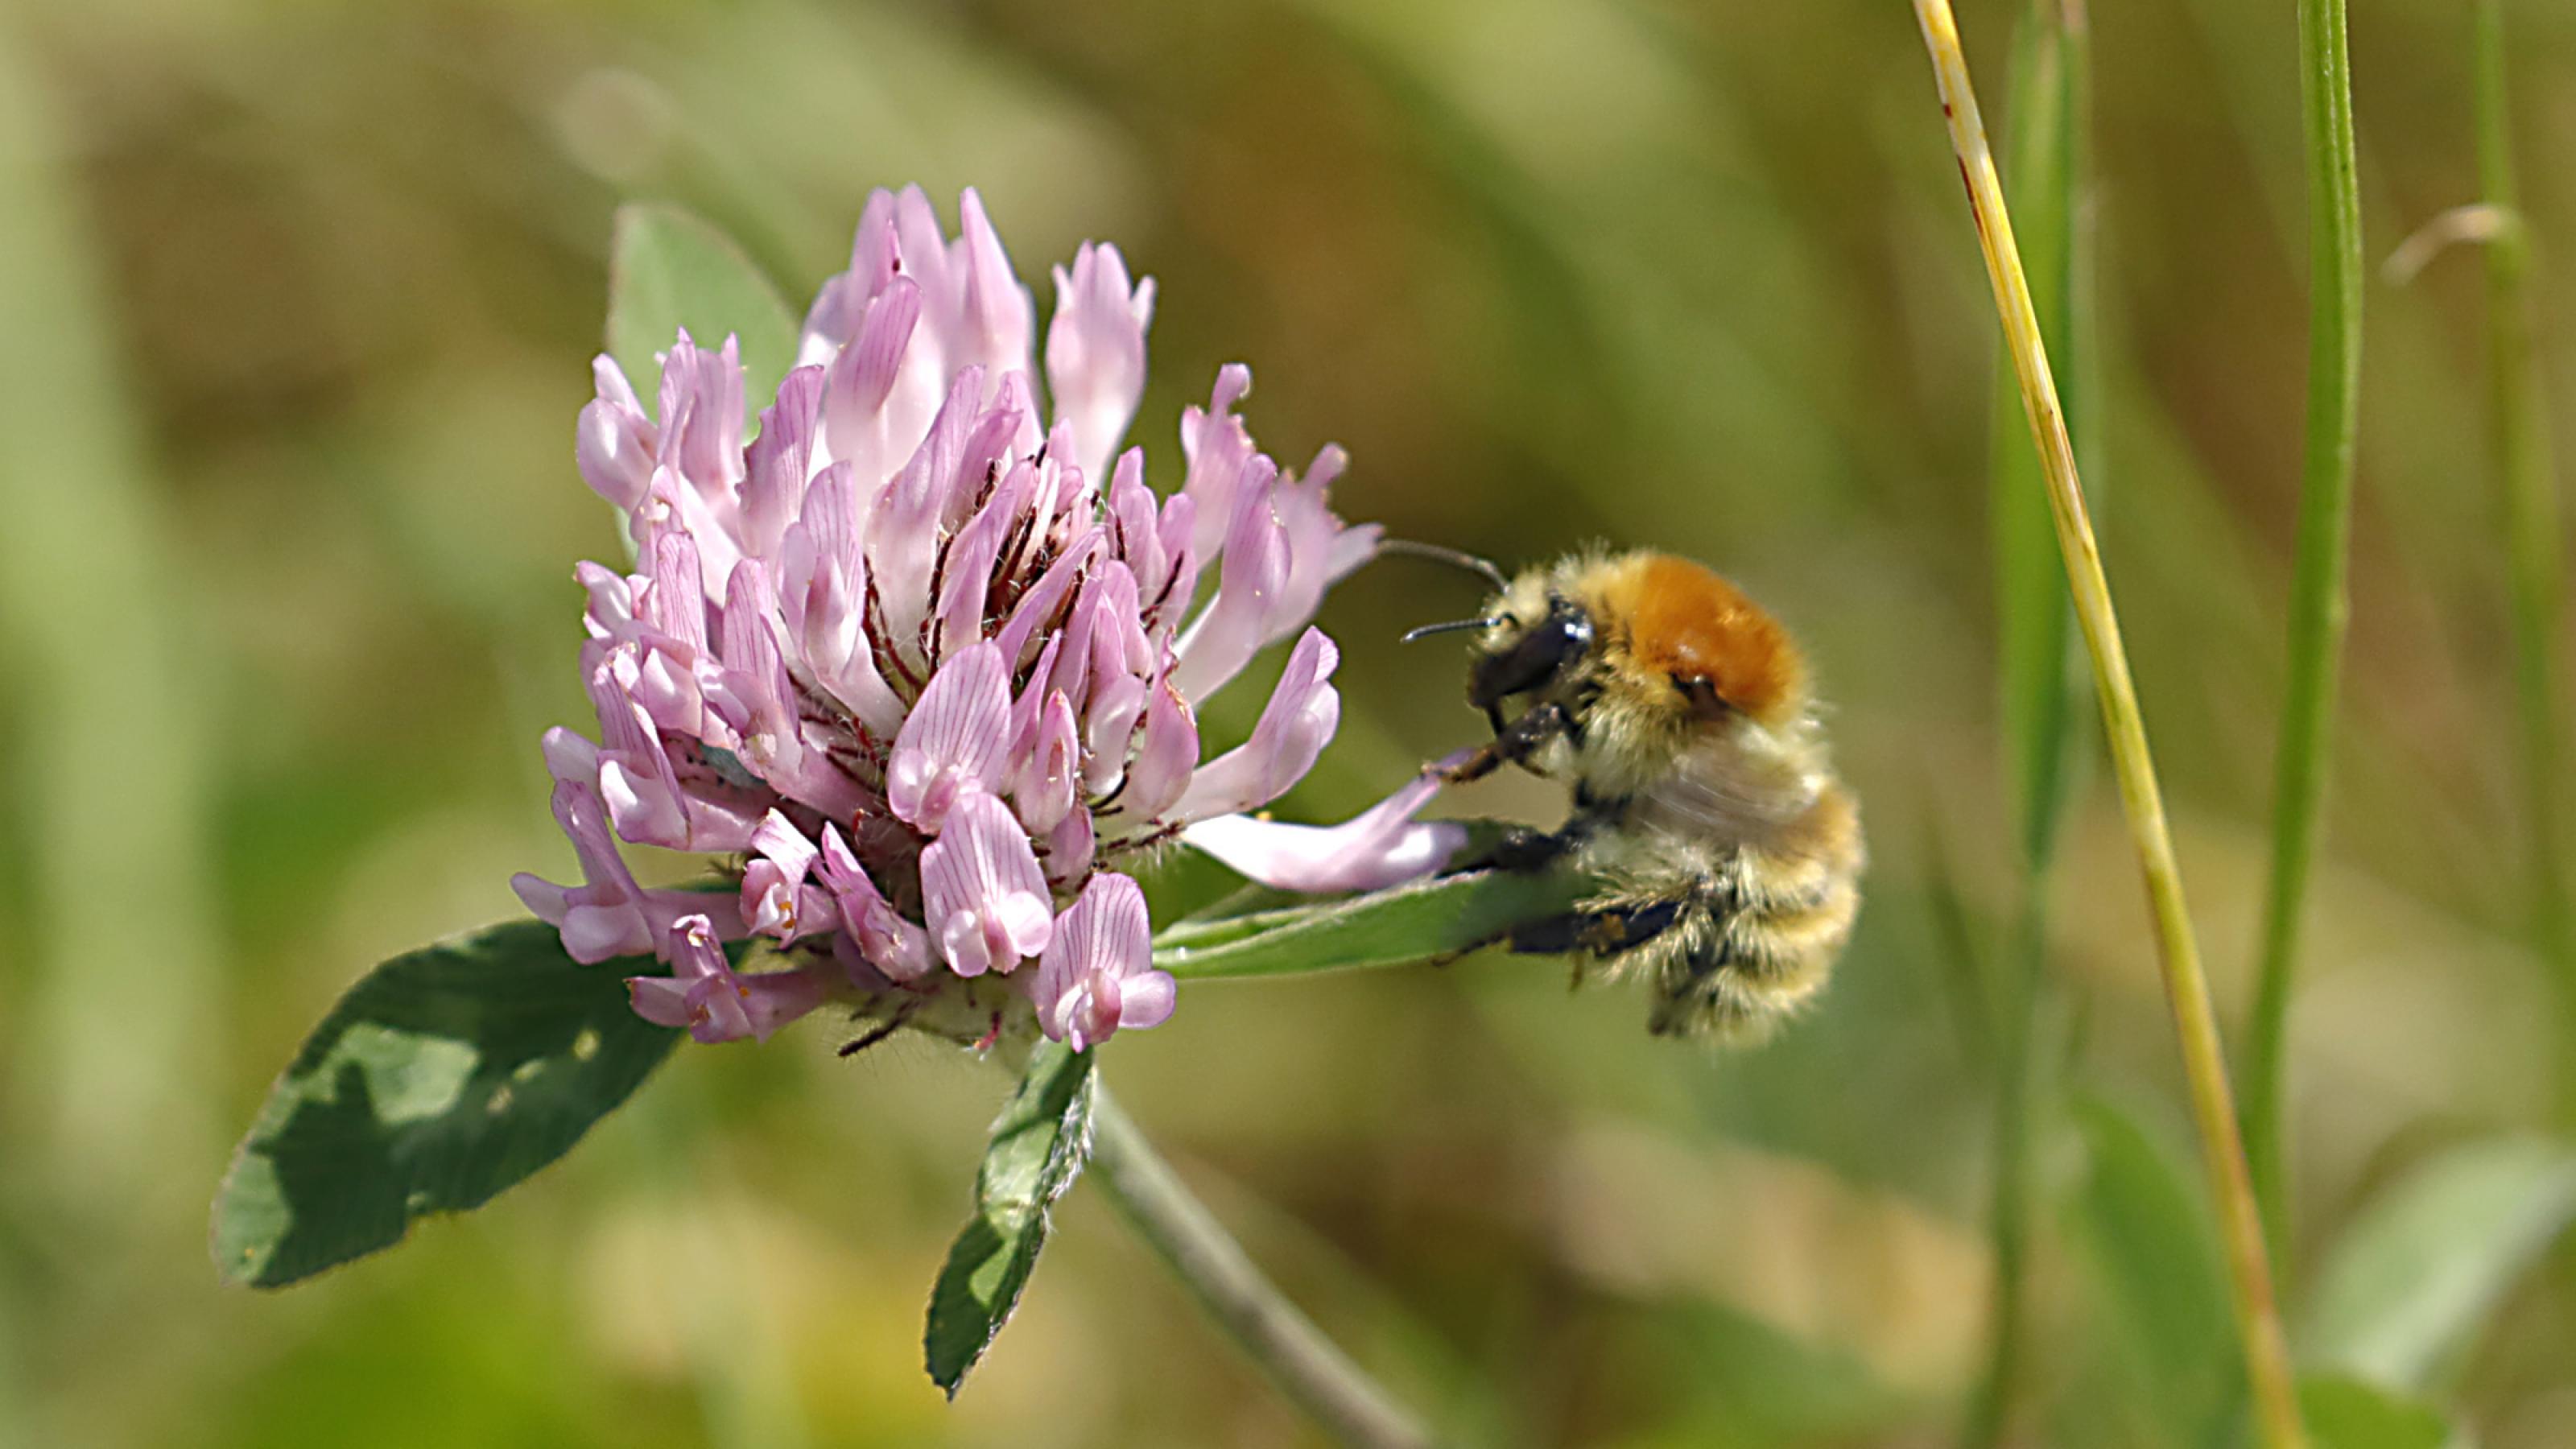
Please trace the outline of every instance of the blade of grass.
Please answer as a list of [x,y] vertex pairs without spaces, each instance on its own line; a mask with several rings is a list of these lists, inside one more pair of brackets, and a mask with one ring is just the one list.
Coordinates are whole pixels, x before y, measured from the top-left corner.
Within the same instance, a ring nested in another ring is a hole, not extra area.
[[[2046,1013],[2044,969],[2050,884],[2074,754],[2078,680],[2066,582],[2056,554],[2044,466],[2021,415],[2020,392],[2010,359],[1997,359],[1989,514],[1994,535],[2001,723],[2019,838],[2021,896],[1995,1003],[1996,1092],[1990,1230],[1994,1265],[1985,1374],[1972,1403],[1962,1443],[1985,1447],[2003,1441],[2022,1372],[2028,1246],[2036,1186],[2031,1166],[2037,1114],[2049,1090],[2035,1043]],[[2080,434],[2086,417],[2078,291],[2083,274],[2080,200],[2087,55],[2083,12],[2066,0],[2033,0],[2017,32],[2009,82],[2005,173],[2020,215],[2036,313],[2049,349],[2076,382],[2064,399],[2070,427]]]
[[2553,459],[2533,324],[2529,232],[2519,211],[2505,82],[2506,47],[2502,0],[2479,0],[2475,12],[2475,92],[2477,148],[2483,202],[2508,218],[2485,249],[2493,442],[2503,495],[2511,610],[2535,921],[2539,942],[2561,990],[2562,1036],[2558,1091],[2562,1123],[2576,1124],[2576,962],[2576,923],[2571,921],[2564,866],[2558,745],[2562,691],[2555,650],[2564,585]]
[[2006,339],[2016,364],[2028,418],[2042,452],[2057,539],[2095,678],[2112,764],[2147,887],[2166,992],[2172,1009],[2195,1121],[2226,1244],[2232,1294],[2265,1445],[2293,1449],[2305,1442],[2257,1207],[2254,1201],[2207,982],[2199,961],[2143,720],[2081,487],[2070,439],[1948,0],[1915,0]]
[[1998,1060],[1998,992],[1986,927],[1972,911],[1955,868],[1955,854],[1942,831],[1938,810],[1926,810],[1919,851],[1925,866],[1924,895],[1932,939],[1937,943],[1946,1005],[1952,1017],[1962,1063],[1972,1072],[1989,1072]]
[[2271,861],[2248,1051],[2243,1121],[2251,1170],[2274,1263],[2289,1262],[2284,1084],[2288,1006],[2294,986],[2302,910],[2330,760],[2345,623],[2352,487],[2359,404],[2363,264],[2344,0],[2300,0],[2300,71],[2305,119],[2311,261],[2308,395],[2297,546],[2289,609],[2288,680],[2277,748]]
[[[2075,736],[2076,707],[2072,617],[2062,565],[2057,556],[2043,463],[2023,419],[2020,389],[2009,357],[1997,359],[1989,514],[1995,552],[2001,719],[2023,864],[2036,869],[2053,859]],[[2071,433],[2081,441],[2086,417],[2075,310],[2080,263],[2077,210],[2086,59],[2082,13],[2064,0],[2033,0],[2016,37],[2005,136],[2005,176],[2016,213],[2026,224],[2019,236],[2043,340],[2071,379],[2062,396]],[[2080,446],[2079,462],[2095,462]]]

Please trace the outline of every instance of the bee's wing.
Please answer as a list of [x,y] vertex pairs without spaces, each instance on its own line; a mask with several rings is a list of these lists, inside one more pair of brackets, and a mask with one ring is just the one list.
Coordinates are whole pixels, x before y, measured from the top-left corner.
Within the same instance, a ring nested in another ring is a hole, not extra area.
[[1649,790],[1631,808],[1634,823],[1668,839],[1680,855],[1692,854],[1691,847],[1723,857],[1719,871],[1729,878],[1741,901],[1765,910],[1805,909],[1825,900],[1860,871],[1864,857],[1856,803],[1846,788],[1828,778],[1820,786],[1773,773],[1756,773],[1733,751],[1696,751],[1669,777]]
[[1725,844],[1762,843],[1790,824],[1813,803],[1814,794],[1795,774],[1771,762],[1753,760],[1721,741],[1683,753],[1675,769],[1646,789],[1632,804],[1630,818],[1638,826],[1687,838]]

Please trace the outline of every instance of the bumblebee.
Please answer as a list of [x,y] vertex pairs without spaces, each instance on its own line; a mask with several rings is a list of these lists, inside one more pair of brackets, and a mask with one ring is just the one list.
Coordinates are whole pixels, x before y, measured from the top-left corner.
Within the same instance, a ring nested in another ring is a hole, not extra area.
[[1783,626],[1727,580],[1699,564],[1661,552],[1587,553],[1507,579],[1479,619],[1417,631],[1477,630],[1467,698],[1490,718],[1495,738],[1448,771],[1451,780],[1476,780],[1509,762],[1572,788],[1572,814],[1557,832],[1514,835],[1485,864],[1522,869],[1569,861],[1605,884],[1569,914],[1515,928],[1507,943],[1518,952],[1570,954],[1651,988],[1653,1032],[1733,1043],[1759,1041],[1821,990],[1853,927],[1865,857],[1856,799],[1834,774],[1802,655]]

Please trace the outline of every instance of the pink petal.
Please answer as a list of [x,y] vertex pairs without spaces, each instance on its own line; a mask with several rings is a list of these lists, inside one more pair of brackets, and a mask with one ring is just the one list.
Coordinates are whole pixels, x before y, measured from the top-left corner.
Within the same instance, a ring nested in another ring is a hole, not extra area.
[[1169,818],[1190,822],[1266,805],[1296,783],[1309,770],[1338,725],[1338,694],[1327,681],[1337,663],[1338,651],[1322,632],[1310,628],[1300,639],[1249,742],[1200,766]]
[[1053,830],[1075,806],[1082,754],[1072,708],[1061,692],[1049,695],[1037,725],[1035,741],[1023,760],[1014,791],[1019,817],[1032,834],[1043,835]]
[[1303,480],[1283,476],[1273,495],[1273,508],[1286,534],[1289,563],[1288,575],[1274,608],[1269,631],[1261,642],[1265,646],[1314,614],[1329,586],[1372,557],[1382,530],[1375,525],[1349,529],[1328,508],[1328,486],[1348,463],[1340,447],[1328,444],[1318,452]]
[[[1087,716],[1114,691],[1117,677],[1142,675],[1151,669],[1156,655],[1140,624],[1136,582],[1124,564],[1114,559],[1103,562],[1085,583],[1063,630],[1066,648],[1050,682]],[[1140,693],[1132,701],[1136,709],[1143,707]],[[1123,756],[1124,738],[1117,743]]]
[[[677,922],[673,936],[672,975],[663,986],[647,985],[653,978],[629,978],[630,999],[641,1016],[662,1025],[687,1027],[694,1039],[710,1043],[738,1039],[752,1033],[752,1024],[736,980],[708,921],[704,916],[692,916]],[[678,993],[677,1012],[670,997]]]
[[1009,372],[1029,372],[1034,328],[1034,305],[1028,289],[1019,282],[998,236],[990,222],[978,193],[967,187],[960,199],[960,228],[964,251],[964,268],[960,350],[952,354],[951,364],[980,364],[997,381]]
[[828,822],[824,825],[818,869],[825,886],[834,895],[842,921],[867,963],[895,983],[911,981],[926,973],[931,967],[928,939],[922,928],[898,915],[863,869],[840,832]]
[[1247,428],[1231,411],[1251,387],[1251,370],[1242,364],[1228,364],[1220,369],[1208,409],[1185,408],[1180,429],[1184,453],[1188,461],[1182,493],[1194,500],[1197,526],[1190,543],[1201,560],[1216,555],[1235,514],[1238,484],[1243,468],[1256,453]]
[[[1168,974],[1151,970],[1150,922],[1142,892],[1132,879],[1113,872],[1097,875],[1057,920],[1043,955],[1033,994],[1042,1030],[1081,1051],[1124,1026],[1149,1026],[1169,1017],[1174,987]],[[1126,1000],[1134,991],[1136,1014],[1130,1019]]]
[[871,485],[888,471],[887,462],[909,450],[918,440],[909,435],[908,419],[896,404],[896,391],[922,310],[921,290],[911,278],[898,276],[867,303],[853,340],[829,360],[822,407],[822,435],[830,460],[851,462]]
[[772,809],[752,836],[752,847],[758,856],[746,866],[741,894],[741,910],[752,931],[788,941],[831,927],[835,918],[830,896],[804,884],[818,853],[814,843],[801,834],[781,812]]
[[1060,267],[1053,272],[1058,303],[1047,334],[1046,373],[1057,419],[1070,423],[1075,441],[1073,462],[1088,475],[1098,476],[1134,415],[1146,380],[1146,332],[1152,313],[1153,285],[1150,279],[1131,286],[1123,258],[1113,245],[1086,245],[1079,250],[1070,273]]
[[1201,821],[1184,831],[1181,839],[1248,878],[1276,888],[1307,893],[1376,890],[1438,871],[1466,844],[1466,828],[1454,822],[1413,822],[1411,817],[1441,789],[1441,777],[1428,770],[1377,805],[1338,826],[1322,827],[1268,822],[1237,814]]
[[890,738],[900,727],[905,707],[878,671],[864,633],[865,566],[859,539],[859,497],[852,465],[840,461],[823,470],[809,487],[802,516],[789,528],[781,545],[781,622],[818,684],[849,710],[860,726],[880,739]]
[[1119,1024],[1121,1029],[1141,1030],[1160,1025],[1169,1018],[1176,1004],[1176,981],[1167,971],[1148,970],[1130,977],[1123,985]]
[[809,466],[818,428],[827,371],[820,367],[801,367],[791,371],[781,383],[774,402],[760,414],[760,433],[747,450],[742,531],[746,548],[755,557],[775,557],[786,529],[800,512],[811,474]]
[[956,374],[935,418],[909,460],[879,494],[866,522],[867,573],[875,580],[889,641],[899,649],[910,643],[931,608],[929,586],[940,538],[940,527],[958,483],[958,463],[980,415],[981,373],[971,367]]
[[1106,534],[1094,525],[1071,539],[1065,550],[1026,593],[1001,632],[994,637],[1005,658],[1015,665],[1027,659],[1030,644],[1053,619],[1067,594],[1080,584]]
[[901,728],[888,769],[888,803],[896,816],[928,833],[937,833],[959,793],[970,788],[988,791],[997,787],[1011,742],[1008,676],[999,648],[989,642],[974,644],[944,664],[931,680]]
[[1060,993],[1075,980],[1096,970],[1109,970],[1121,976],[1148,965],[1150,957],[1150,919],[1141,889],[1130,876],[1106,872],[1094,877],[1057,921],[1041,960],[1036,989],[1042,998]]
[[883,187],[872,189],[865,203],[854,235],[850,275],[871,298],[886,288],[899,275],[895,226],[895,196]]
[[586,785],[594,785],[597,777],[598,747],[589,740],[566,728],[553,726],[541,738],[541,750],[551,778],[560,781],[577,780]]
[[602,814],[601,802],[594,785],[586,780],[559,779],[552,793],[551,803],[556,819],[574,847],[586,885],[598,888],[592,899],[604,899],[611,895],[632,898],[638,889]]
[[[565,791],[586,789],[570,781],[556,785],[555,815],[575,841],[586,885],[574,888],[560,887],[525,872],[512,877],[512,888],[534,916],[558,928],[566,951],[576,962],[593,963],[619,956],[644,954],[654,949],[655,942],[622,863],[615,860],[612,846],[607,862],[598,861],[582,833],[591,821],[577,821],[566,805]],[[594,795],[587,806],[594,821],[597,803]]]
[[801,882],[820,854],[815,843],[802,834],[781,812],[773,809],[767,813],[753,835],[751,845],[755,851],[777,863],[788,879]]
[[1091,868],[1096,857],[1097,837],[1090,810],[1077,809],[1067,813],[1045,840],[1040,853],[1045,876],[1051,884],[1061,886],[1080,880]]
[[1035,480],[1035,470],[1024,460],[1012,466],[986,502],[951,542],[935,618],[934,637],[943,653],[952,653],[981,638],[986,603],[1006,535],[1022,520]]
[[[1075,442],[1070,424],[1059,417],[1040,445],[1031,431],[1021,436],[1026,446],[1020,450],[1036,452],[1040,482],[1033,514],[1044,532],[1053,532],[1060,522],[1089,523],[1098,516],[1099,474],[1074,463]],[[1035,410],[1024,380],[1015,373],[1009,380],[1027,415],[1034,420]]]
[[696,542],[688,532],[673,530],[659,535],[647,555],[651,583],[641,599],[645,623],[685,648],[689,662],[706,649],[708,638],[706,623],[708,601]]
[[1115,1034],[1121,1012],[1121,987],[1104,973],[1095,973],[1082,979],[1078,988],[1059,1001],[1056,1019],[1067,1043],[1078,1053]]
[[1137,751],[1118,805],[1122,811],[1141,819],[1155,819],[1176,804],[1190,782],[1199,759],[1200,739],[1191,706],[1166,679],[1153,685]]
[[583,759],[589,742],[557,729],[546,738],[549,766],[560,770],[551,800],[554,815],[575,850],[584,884],[567,889],[523,873],[511,885],[534,914],[560,929],[568,955],[586,963],[622,956],[665,952],[674,921],[691,914],[715,917],[718,929],[741,933],[733,902],[684,891],[649,891],[640,889],[622,858],[595,775],[569,770]]
[[1144,481],[1144,456],[1142,448],[1130,448],[1119,457],[1107,493],[1107,512],[1114,555],[1124,562],[1136,579],[1141,597],[1149,602],[1156,597],[1167,576],[1169,563],[1160,534],[1156,497]]
[[730,506],[742,481],[744,402],[738,340],[728,335],[720,350],[712,352],[695,345],[684,329],[664,358],[660,392],[661,462],[676,469],[703,497]]
[[1283,609],[1292,566],[1288,534],[1272,508],[1277,469],[1268,458],[1254,457],[1246,466],[1223,549],[1217,593],[1182,641],[1175,681],[1189,699],[1200,702],[1234,677],[1269,640],[1282,617],[1295,618]]
[[632,696],[638,681],[640,646],[599,649],[588,672],[589,689],[602,731],[599,788],[617,834],[630,842],[685,849],[689,843],[688,815],[677,778],[649,711]]
[[1196,594],[1205,557],[1193,544],[1198,503],[1184,493],[1164,499],[1157,534],[1166,569],[1164,580],[1146,594],[1149,620],[1159,637],[1167,637],[1187,613]]
[[957,974],[971,976],[990,970],[1007,973],[1046,944],[1051,930],[1046,883],[1026,833],[1002,802],[979,787],[963,791],[948,812],[947,829],[921,855],[921,872],[925,917],[931,937]]
[[713,581],[726,578],[743,554],[738,538],[739,509],[733,493],[701,490],[686,479],[667,457],[649,482],[646,499],[630,517],[630,532],[642,557],[649,558],[655,541],[665,532],[680,531],[690,535],[702,556],[702,576]]
[[593,361],[597,397],[581,409],[576,436],[576,460],[585,481],[604,498],[623,511],[631,512],[641,503],[654,468],[659,441],[658,431],[644,414],[633,389],[614,360],[604,353]]
[[745,559],[734,572],[723,613],[724,661],[721,699],[711,698],[739,738],[732,744],[746,765],[765,783],[833,817],[847,817],[872,804],[871,798],[818,748],[808,745],[798,690],[785,665],[779,645],[781,610],[761,560]]
[[1113,559],[1102,565],[1094,580],[1094,595],[1087,633],[1076,633],[1077,638],[1087,637],[1092,651],[1095,698],[1107,680],[1117,676],[1142,677],[1152,672],[1158,658],[1142,626],[1139,583],[1124,563]]
[[652,694],[654,677],[646,667],[657,654],[634,642],[617,648],[594,640],[583,651],[603,739],[598,756],[598,786],[618,835],[630,842],[703,852],[745,849],[761,807],[711,773],[695,768],[684,778],[653,715],[641,700]]
[[1088,794],[1104,794],[1114,788],[1122,778],[1139,719],[1150,701],[1153,683],[1132,673],[1119,672],[1095,679],[1086,715],[1082,783]]
[[804,969],[737,976],[735,990],[740,997],[754,1038],[764,1041],[784,1025],[822,1005],[829,993],[822,979]]
[[781,1026],[821,1004],[826,994],[821,980],[801,970],[738,976],[730,969],[710,918],[695,914],[674,923],[673,972],[670,978],[629,977],[630,1001],[640,1016],[661,1025],[687,1028],[696,1041],[711,1044],[751,1037],[764,1040]]
[[621,640],[632,636],[636,626],[634,584],[626,577],[596,563],[585,561],[575,565],[575,577],[588,595],[584,618],[585,632],[592,638]]
[[688,986],[672,978],[643,976],[627,978],[631,1006],[638,1016],[654,1024],[674,1029],[690,1027],[692,1020],[692,1010],[688,1000]]

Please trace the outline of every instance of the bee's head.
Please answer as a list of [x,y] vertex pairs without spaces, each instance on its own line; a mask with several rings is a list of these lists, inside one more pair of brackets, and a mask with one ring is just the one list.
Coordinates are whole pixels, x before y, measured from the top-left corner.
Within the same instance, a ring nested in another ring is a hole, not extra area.
[[1510,588],[1488,616],[1491,621],[1471,667],[1468,694],[1472,706],[1492,712],[1509,696],[1544,691],[1576,670],[1596,647],[1596,628],[1590,609],[1573,598],[1547,590],[1532,580]]
[[[1568,565],[1527,570],[1515,578],[1505,576],[1491,564],[1442,551],[1435,553],[1453,562],[1466,560],[1501,589],[1477,617],[1419,627],[1405,636],[1407,642],[1442,634],[1472,631],[1480,636],[1474,644],[1468,691],[1469,703],[1500,720],[1500,703],[1515,695],[1546,692],[1569,679],[1593,653],[1597,638],[1591,609],[1564,585]],[[1421,545],[1407,545],[1412,552],[1427,552]]]
[[1647,718],[1662,717],[1679,730],[1744,721],[1768,730],[1783,730],[1804,716],[1809,701],[1805,665],[1784,628],[1725,579],[1687,560],[1651,551],[1611,556],[1582,556],[1514,578],[1479,618],[1417,629],[1410,638],[1454,630],[1479,630],[1468,686],[1470,704],[1499,716],[1502,701],[1520,694],[1591,696],[1609,689]]

